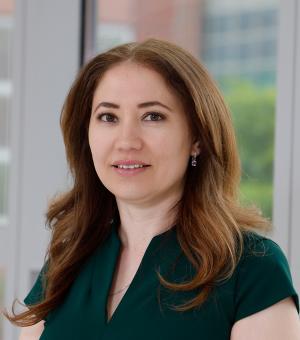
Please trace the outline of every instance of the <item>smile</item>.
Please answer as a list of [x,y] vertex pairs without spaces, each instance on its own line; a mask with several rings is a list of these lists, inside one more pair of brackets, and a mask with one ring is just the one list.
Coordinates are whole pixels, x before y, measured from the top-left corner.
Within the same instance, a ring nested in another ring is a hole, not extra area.
[[115,170],[117,174],[122,176],[125,177],[133,176],[138,175],[146,171],[147,171],[150,166],[151,165],[143,165],[136,164],[132,165],[113,165],[113,169]]
[[142,165],[138,164],[128,165],[123,165],[119,164],[121,165],[113,165],[114,167],[124,169],[133,169],[147,167],[150,165]]

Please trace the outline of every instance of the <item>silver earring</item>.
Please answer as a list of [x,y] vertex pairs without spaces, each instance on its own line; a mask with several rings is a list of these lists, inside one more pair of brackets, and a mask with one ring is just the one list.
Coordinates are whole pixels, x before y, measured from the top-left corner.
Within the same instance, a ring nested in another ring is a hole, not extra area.
[[194,168],[195,166],[196,168],[197,164],[196,156],[197,158],[196,154],[192,156],[191,164]]

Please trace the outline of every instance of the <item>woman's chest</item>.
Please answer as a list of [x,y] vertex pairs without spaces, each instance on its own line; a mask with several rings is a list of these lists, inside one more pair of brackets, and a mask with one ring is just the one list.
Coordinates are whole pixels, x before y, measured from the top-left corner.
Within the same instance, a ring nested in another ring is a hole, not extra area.
[[143,251],[135,252],[130,251],[126,249],[122,249],[118,258],[114,271],[112,281],[110,285],[107,300],[107,318],[109,321],[123,299],[137,272],[140,265],[146,248]]
[[110,321],[106,322],[104,313],[105,301],[100,295],[86,296],[82,301],[78,295],[77,300],[74,304],[75,296],[68,296],[65,302],[52,316],[46,324],[45,331],[40,339],[45,340],[61,339],[68,340],[87,339],[118,340],[123,339],[138,340],[157,339],[188,340],[197,339],[224,340],[229,339],[232,326],[231,316],[234,311],[229,309],[232,304],[229,296],[225,299],[219,299],[215,296],[210,298],[200,309],[186,312],[177,312],[171,308],[187,297],[167,293],[152,279],[148,278],[147,284],[130,288],[126,293]]
[[173,254],[164,252],[159,253],[154,250],[154,243],[143,259],[128,288],[119,300],[114,300],[117,306],[109,322],[107,322],[107,306],[114,276],[118,262],[118,248],[111,243],[106,251],[102,251],[91,264],[75,281],[65,299],[59,307],[51,313],[46,323],[44,332],[41,337],[42,340],[64,339],[115,340],[125,339],[136,340],[158,339],[187,340],[196,339],[225,340],[230,338],[230,333],[234,313],[233,290],[234,285],[230,285],[221,290],[217,290],[199,309],[182,312],[175,311],[174,307],[194,297],[195,292],[189,293],[173,292],[164,288],[159,281],[158,272],[165,278],[174,282],[189,279],[193,274],[185,260],[177,261],[177,268],[172,276],[168,275],[170,267],[178,255],[177,251]]

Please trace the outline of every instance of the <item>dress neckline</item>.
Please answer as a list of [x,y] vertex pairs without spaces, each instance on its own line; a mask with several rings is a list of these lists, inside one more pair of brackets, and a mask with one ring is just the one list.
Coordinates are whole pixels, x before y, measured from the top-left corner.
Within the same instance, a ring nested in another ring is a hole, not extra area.
[[[174,224],[174,225],[166,230],[157,234],[153,236],[148,245],[145,251],[145,255],[148,250],[149,247],[151,247],[159,242],[172,236],[176,236],[176,224]],[[113,237],[117,240],[121,247],[122,243],[119,234],[119,230],[118,232],[119,226],[119,221],[117,221],[113,220],[111,226],[111,232]]]
[[110,288],[111,287],[116,267],[122,244],[118,232],[118,225],[120,224],[113,221],[111,231],[111,240],[113,247],[114,255],[114,264],[110,271],[109,283],[106,289],[105,300],[105,307],[104,320],[106,327],[110,327],[120,319],[125,312],[130,300],[132,293],[137,289],[139,289],[139,282],[141,282],[141,278],[147,270],[161,264],[159,264],[160,252],[164,250],[164,245],[170,241],[173,245],[175,240],[177,245],[176,223],[170,228],[154,236],[149,243],[146,249],[135,274],[133,277],[131,282],[122,298],[109,320],[108,318],[107,307]]

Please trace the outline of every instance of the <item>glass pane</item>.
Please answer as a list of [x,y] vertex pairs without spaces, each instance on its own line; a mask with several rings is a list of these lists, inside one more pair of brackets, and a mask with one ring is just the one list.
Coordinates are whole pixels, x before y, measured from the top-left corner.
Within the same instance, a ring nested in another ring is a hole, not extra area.
[[2,0],[0,4],[0,226],[7,225],[8,221],[7,210],[9,170],[10,157],[9,140],[9,116],[10,110],[12,89],[11,78],[11,59],[12,61],[11,52],[12,48],[13,10],[13,0]]
[[[243,170],[241,188],[241,199],[247,203],[252,202],[262,209],[265,215],[272,217],[273,162],[275,95],[277,27],[278,23],[278,0],[259,1],[247,0],[242,1],[234,0],[219,1],[215,0],[169,0],[163,1],[129,0],[120,1],[102,0],[97,0],[98,7],[95,49],[95,53],[104,51],[118,44],[135,40],[140,41],[150,37],[162,38],[177,43],[188,50],[205,64],[220,86],[231,109],[237,134]],[[92,21],[86,20],[87,24]]]
[[252,1],[227,1],[222,3],[215,1],[205,0],[205,13],[203,23],[203,34],[202,57],[204,62],[220,84],[232,112],[238,139],[239,149],[243,168],[241,188],[242,200],[256,203],[268,217],[272,217],[273,171],[274,141],[275,103],[276,90],[275,86],[276,76],[276,55],[278,16],[278,0],[273,0],[264,2]]
[[[0,309],[4,307],[4,286],[5,282],[4,277],[4,271],[0,266]],[[0,340],[2,340],[3,328],[3,318],[1,314],[0,321]]]

